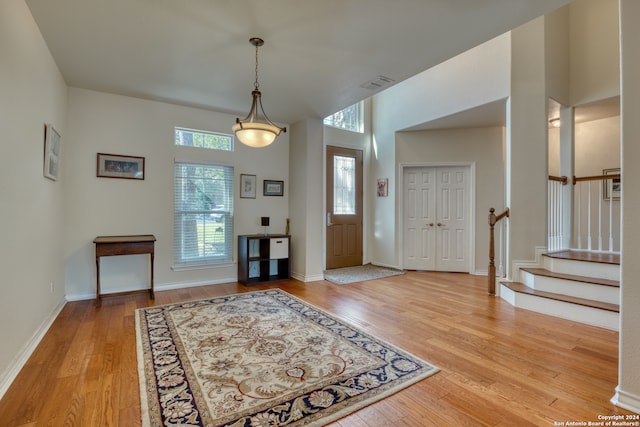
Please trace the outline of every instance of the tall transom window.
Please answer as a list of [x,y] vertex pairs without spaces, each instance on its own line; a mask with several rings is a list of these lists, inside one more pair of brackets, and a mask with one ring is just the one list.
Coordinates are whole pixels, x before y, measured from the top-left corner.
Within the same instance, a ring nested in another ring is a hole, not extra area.
[[234,139],[232,135],[183,128],[175,127],[175,145],[210,149],[226,151],[234,151]]
[[364,126],[363,125],[362,102],[357,103],[352,105],[325,118],[323,122],[325,125],[350,131],[354,132],[363,133]]

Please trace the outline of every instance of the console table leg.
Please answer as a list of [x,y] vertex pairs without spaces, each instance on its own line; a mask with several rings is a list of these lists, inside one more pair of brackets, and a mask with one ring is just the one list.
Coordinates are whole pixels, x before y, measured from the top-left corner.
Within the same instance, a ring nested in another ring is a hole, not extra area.
[[96,256],[96,306],[99,307],[101,306],[100,289],[100,261],[99,257]]
[[150,255],[151,268],[150,277],[150,297],[151,299],[155,299],[154,290],[154,254],[153,251]]

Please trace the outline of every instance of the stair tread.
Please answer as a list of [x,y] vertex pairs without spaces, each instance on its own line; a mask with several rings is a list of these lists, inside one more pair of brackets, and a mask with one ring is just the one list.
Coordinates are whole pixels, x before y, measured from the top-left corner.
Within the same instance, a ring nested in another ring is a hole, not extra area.
[[522,270],[530,273],[535,275],[547,277],[567,280],[579,282],[620,288],[620,282],[615,280],[575,275],[555,272],[542,268],[522,268]]
[[515,292],[522,293],[569,303],[595,308],[619,313],[619,305],[610,303],[576,297],[533,289],[520,282],[509,282],[505,281],[500,283]]
[[543,254],[543,256],[554,258],[599,263],[619,265],[620,263],[620,255],[616,253],[606,253],[571,250],[565,250],[561,251],[553,252]]

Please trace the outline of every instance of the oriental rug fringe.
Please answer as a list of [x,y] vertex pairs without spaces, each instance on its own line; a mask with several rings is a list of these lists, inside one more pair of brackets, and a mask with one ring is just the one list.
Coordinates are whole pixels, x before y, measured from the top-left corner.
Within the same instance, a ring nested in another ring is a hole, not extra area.
[[437,372],[436,367],[337,318],[283,291],[275,289],[226,296],[197,301],[159,306],[136,310],[137,345],[143,426],[321,426],[364,407]]

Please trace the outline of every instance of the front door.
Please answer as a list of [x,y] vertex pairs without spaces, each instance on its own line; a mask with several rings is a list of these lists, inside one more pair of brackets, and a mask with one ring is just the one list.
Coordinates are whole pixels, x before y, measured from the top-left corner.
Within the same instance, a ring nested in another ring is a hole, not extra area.
[[404,268],[412,270],[420,270],[466,272],[470,272],[469,235],[471,206],[470,201],[470,168],[466,166],[447,166],[445,167],[413,167],[404,169]]
[[326,194],[326,269],[362,265],[363,256],[362,249],[363,221],[362,202],[363,194],[362,151],[339,147],[327,146],[326,168],[327,185]]

